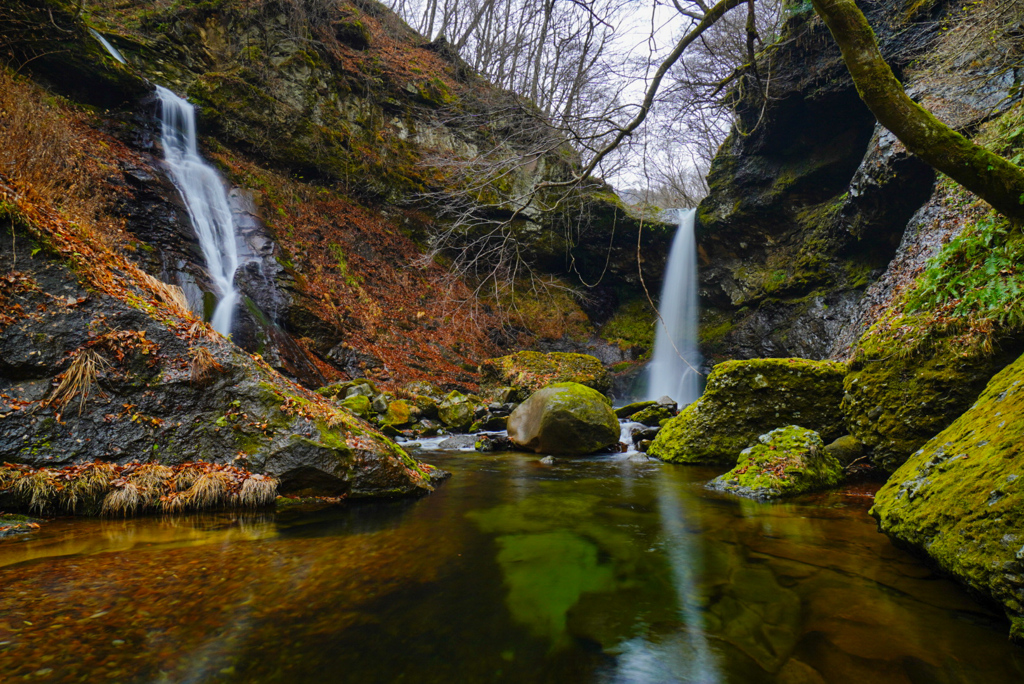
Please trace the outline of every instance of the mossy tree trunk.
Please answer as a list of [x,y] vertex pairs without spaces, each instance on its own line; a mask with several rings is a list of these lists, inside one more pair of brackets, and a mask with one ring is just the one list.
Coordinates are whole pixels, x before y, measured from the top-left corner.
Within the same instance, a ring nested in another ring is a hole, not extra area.
[[989,203],[1000,212],[1018,222],[1024,221],[1024,170],[1001,157],[973,143],[940,121],[926,109],[910,99],[879,51],[873,30],[854,0],[811,0],[816,12],[824,21],[838,44],[861,98],[883,126],[888,129],[913,153]]

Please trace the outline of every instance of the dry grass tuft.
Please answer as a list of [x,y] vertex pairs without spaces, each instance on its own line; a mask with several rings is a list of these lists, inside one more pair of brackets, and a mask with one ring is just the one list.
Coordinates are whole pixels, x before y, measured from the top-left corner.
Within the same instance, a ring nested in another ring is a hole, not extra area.
[[51,474],[46,471],[36,471],[17,480],[13,488],[15,495],[27,502],[29,510],[41,513],[50,507],[52,499],[57,490]]
[[102,502],[101,515],[118,515],[125,517],[136,512],[144,501],[137,485],[129,481],[114,482],[115,488],[108,493]]
[[148,288],[153,293],[179,316],[186,317],[190,314],[190,308],[184,292],[179,286],[166,283],[143,271],[141,277]]
[[56,469],[40,468],[14,464],[0,464],[0,490],[12,495],[17,507],[40,513],[96,514],[121,517],[146,512],[180,513],[232,507],[258,508],[273,504],[277,495],[278,480],[265,475],[254,474],[234,466],[199,462],[170,466],[154,463],[130,463],[125,465],[97,462]]
[[230,475],[221,471],[214,471],[201,474],[187,491],[182,493],[182,497],[186,500],[188,507],[197,509],[214,508],[228,502],[231,486]]
[[215,375],[224,372],[224,366],[217,362],[213,355],[207,347],[202,346],[192,347],[191,353],[191,382],[196,385],[203,385],[210,381]]
[[49,405],[64,406],[78,395],[80,415],[92,387],[100,373],[108,364],[99,354],[92,350],[87,349],[79,351],[66,371],[59,376],[60,381],[48,401]]
[[276,500],[278,483],[274,478],[258,474],[254,474],[244,481],[238,496],[239,506],[254,508],[268,506]]

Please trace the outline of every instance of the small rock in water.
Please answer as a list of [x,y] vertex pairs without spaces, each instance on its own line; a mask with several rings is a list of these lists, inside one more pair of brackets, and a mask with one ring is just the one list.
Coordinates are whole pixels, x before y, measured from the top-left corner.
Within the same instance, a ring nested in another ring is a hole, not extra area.
[[637,442],[637,447],[638,451],[646,453],[653,441],[649,439],[642,439],[638,444]]
[[650,459],[649,457],[641,453],[630,455],[627,460],[634,463],[647,463]]
[[549,465],[554,463],[555,459],[551,456],[550,455],[540,459],[540,463],[546,464]]
[[677,409],[677,404],[675,400],[668,396],[663,396],[656,401],[659,406],[669,407],[674,413]]

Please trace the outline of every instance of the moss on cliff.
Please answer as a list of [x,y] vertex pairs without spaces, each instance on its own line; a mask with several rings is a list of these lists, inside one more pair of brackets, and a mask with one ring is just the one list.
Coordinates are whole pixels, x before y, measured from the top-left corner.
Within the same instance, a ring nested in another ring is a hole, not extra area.
[[876,496],[872,514],[878,519],[881,529],[896,540],[925,552],[941,567],[976,592],[1001,603],[1011,621],[1011,635],[1024,640],[1024,462],[1021,451],[1024,440],[1024,356],[995,376],[972,407],[905,461]]
[[843,433],[839,406],[842,396],[842,380],[847,368],[841,363],[800,359],[755,359],[743,361],[729,361],[716,365],[709,376],[704,394],[663,427],[648,450],[649,455],[674,463],[735,463],[738,454],[757,440],[758,436],[779,427],[796,425],[820,432],[823,439],[830,441]]

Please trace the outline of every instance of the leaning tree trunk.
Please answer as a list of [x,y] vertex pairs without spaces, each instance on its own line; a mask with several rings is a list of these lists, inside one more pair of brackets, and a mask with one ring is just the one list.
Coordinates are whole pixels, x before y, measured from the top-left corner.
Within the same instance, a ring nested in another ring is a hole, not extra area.
[[910,151],[992,205],[995,209],[1018,222],[1024,221],[1024,170],[1001,157],[973,143],[941,122],[925,108],[910,99],[879,51],[874,34],[864,15],[853,0],[811,0],[816,12],[822,18],[837,42],[861,98],[883,126],[890,130]]

